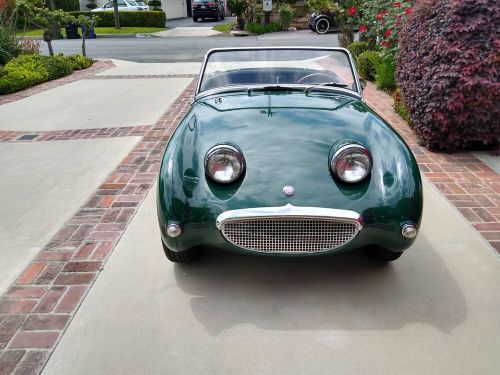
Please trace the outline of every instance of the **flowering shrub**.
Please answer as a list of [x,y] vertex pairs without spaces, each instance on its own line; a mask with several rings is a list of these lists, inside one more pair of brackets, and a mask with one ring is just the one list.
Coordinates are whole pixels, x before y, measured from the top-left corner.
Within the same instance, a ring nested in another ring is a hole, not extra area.
[[401,33],[397,64],[397,75],[399,84],[415,130],[422,144],[433,149],[452,151],[467,147],[476,142],[487,144],[496,144],[500,137],[500,85],[498,81],[498,70],[500,42],[495,24],[500,18],[500,3],[496,0],[428,0],[424,2],[418,2],[404,29]]
[[368,41],[371,48],[380,47],[383,54],[390,58],[394,58],[396,54],[398,42],[398,35],[404,24],[407,18],[412,13],[413,0],[393,1],[395,0],[365,0],[363,10],[363,14],[359,31],[363,34],[364,40]]

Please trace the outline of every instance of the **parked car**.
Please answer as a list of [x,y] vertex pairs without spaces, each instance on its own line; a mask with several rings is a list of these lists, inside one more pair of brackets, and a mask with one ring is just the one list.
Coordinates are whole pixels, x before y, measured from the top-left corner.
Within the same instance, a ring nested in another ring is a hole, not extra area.
[[[143,2],[137,2],[133,0],[118,0],[118,11],[137,11],[148,10],[148,6]],[[114,9],[113,1],[108,1],[100,7],[91,10],[91,12],[113,11]]]
[[192,17],[194,22],[198,22],[198,19],[212,18],[217,22],[222,19],[222,21],[225,17],[224,1],[219,0],[194,0],[192,4]]
[[247,254],[306,256],[331,254],[363,248],[370,257],[380,261],[394,261],[414,242],[421,220],[423,200],[420,172],[411,151],[399,135],[363,101],[362,85],[349,51],[341,48],[285,47],[212,49],[207,53],[199,77],[192,105],[170,139],[163,157],[158,179],[157,208],[162,243],[167,258],[174,262],[191,262],[201,249],[217,248]]
[[337,26],[333,11],[319,12],[314,11],[310,16],[309,21],[309,28],[313,31],[319,34],[324,34],[332,28]]

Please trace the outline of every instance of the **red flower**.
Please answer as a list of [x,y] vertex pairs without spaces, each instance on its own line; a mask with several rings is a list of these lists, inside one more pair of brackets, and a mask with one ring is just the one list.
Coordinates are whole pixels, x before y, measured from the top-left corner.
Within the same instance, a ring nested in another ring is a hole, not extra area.
[[357,10],[357,8],[353,6],[354,7],[350,7],[348,10],[348,15],[350,16],[354,16],[352,15],[356,14]]
[[389,38],[391,36],[392,30],[393,29],[388,29],[385,33],[385,38]]
[[380,45],[387,48],[390,48],[390,43],[387,41],[382,41],[381,40]]
[[401,17],[400,15],[397,19],[396,26],[399,26],[401,23]]
[[400,2],[395,2],[393,5],[396,7],[400,8],[402,5],[402,3]]
[[365,32],[367,29],[368,28],[364,25],[360,25],[359,30],[360,33]]
[[377,15],[377,20],[379,21],[383,20],[385,14],[384,13],[380,13],[378,14]]
[[412,13],[412,7],[408,7],[405,11],[405,14],[408,15]]

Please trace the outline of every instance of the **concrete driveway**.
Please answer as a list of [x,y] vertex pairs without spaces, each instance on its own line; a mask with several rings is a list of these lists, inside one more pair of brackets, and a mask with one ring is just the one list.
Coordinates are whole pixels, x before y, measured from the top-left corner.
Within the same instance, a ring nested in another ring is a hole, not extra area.
[[[0,373],[63,374],[317,374],[345,373],[366,374],[498,374],[500,370],[500,299],[500,261],[495,246],[500,240],[499,194],[494,192],[499,174],[468,153],[447,159],[437,177],[427,156],[417,154],[424,175],[425,205],[422,229],[414,246],[395,263],[381,267],[357,253],[310,259],[279,259],[206,251],[196,264],[174,265],[163,256],[156,219],[155,182],[162,151],[175,126],[188,108],[199,63],[145,64],[115,61],[114,67],[77,82],[59,81],[56,87],[0,107],[0,166],[2,173],[0,203],[0,290]],[[456,193],[442,188],[456,172],[463,178],[483,178],[483,187]],[[371,91],[370,101],[380,95],[376,108],[393,124],[399,121],[384,102],[384,95]],[[487,164],[498,164],[498,158],[482,157]]]

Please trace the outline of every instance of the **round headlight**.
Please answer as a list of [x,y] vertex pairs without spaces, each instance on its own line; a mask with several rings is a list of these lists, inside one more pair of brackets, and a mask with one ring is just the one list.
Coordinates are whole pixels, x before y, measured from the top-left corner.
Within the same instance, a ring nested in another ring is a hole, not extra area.
[[244,171],[245,165],[245,161],[243,155],[236,147],[228,145],[218,145],[211,148],[207,153],[205,157],[205,171],[208,176],[215,181],[221,183],[230,183],[238,179]]
[[333,156],[331,163],[331,170],[339,179],[347,183],[354,183],[359,182],[366,178],[371,171],[372,163],[371,155],[367,148],[358,144],[348,144],[338,149]]

